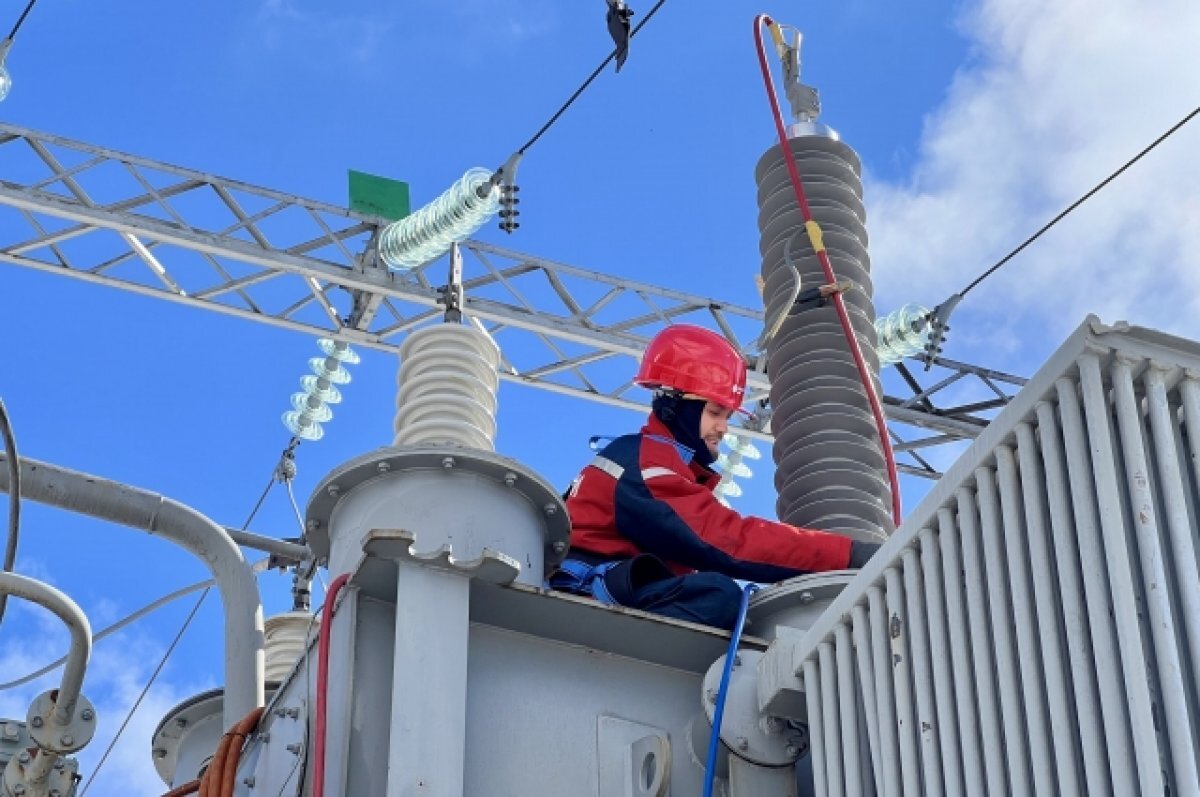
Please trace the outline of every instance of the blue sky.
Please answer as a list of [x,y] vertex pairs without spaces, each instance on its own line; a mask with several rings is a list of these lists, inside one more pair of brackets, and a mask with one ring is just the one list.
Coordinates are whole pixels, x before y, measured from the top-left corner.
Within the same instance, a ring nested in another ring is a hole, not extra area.
[[[523,226],[515,237],[485,227],[481,239],[593,270],[754,306],[758,259],[753,167],[774,136],[752,49],[751,20],[760,9],[804,30],[804,78],[822,91],[824,119],[864,158],[876,308],[942,300],[1191,109],[1200,97],[1194,51],[1200,8],[1190,0],[916,2],[903,5],[824,1],[775,7],[673,0],[640,35],[621,74],[605,73],[521,165]],[[166,5],[150,2],[92,3],[40,0],[7,59],[15,83],[0,120],[337,204],[345,204],[347,168],[409,181],[415,206],[428,202],[471,166],[495,166],[528,137],[609,50],[602,0],[563,4],[548,0],[324,4],[310,0]],[[0,384],[23,454],[161,492],[232,526],[244,521],[288,438],[278,420],[317,346],[304,335],[0,264],[0,294],[9,345]],[[962,303],[949,356],[1028,376],[1089,311],[1200,338],[1199,128],[1187,128]],[[82,604],[96,629],[180,585],[206,577],[199,564],[155,538],[26,503],[18,571],[50,580]],[[564,487],[587,458],[587,437],[625,432],[639,420],[631,413],[510,385],[501,390],[498,447]],[[94,796],[155,788],[147,738],[165,709],[220,677],[218,603],[210,599],[92,789]],[[332,466],[390,441],[396,361],[367,351],[322,442],[300,447],[297,492],[301,501]],[[87,774],[191,604],[187,598],[98,647],[84,691],[98,704],[105,730],[82,756]],[[41,612],[12,601],[0,635],[0,671],[17,675],[62,653],[66,642]],[[297,532],[283,492],[276,488],[252,529],[289,537]],[[764,515],[774,511],[769,468],[762,464],[737,507]],[[288,578],[261,576],[267,613],[286,609]],[[23,717],[33,690],[0,691],[0,717]],[[928,484],[905,480],[905,506],[913,507]],[[7,3],[1,25],[20,10]]]

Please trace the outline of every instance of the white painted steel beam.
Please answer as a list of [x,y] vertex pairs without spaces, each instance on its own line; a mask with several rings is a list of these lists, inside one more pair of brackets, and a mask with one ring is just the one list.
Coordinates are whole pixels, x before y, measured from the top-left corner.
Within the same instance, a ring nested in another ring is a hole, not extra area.
[[[406,332],[441,315],[436,262],[406,274],[392,274],[377,262],[373,241],[386,221],[324,203],[11,125],[0,125],[0,165],[25,157],[41,175],[17,182],[0,173],[0,210],[6,206],[18,223],[0,225],[0,261],[186,304],[305,333],[332,336],[380,350],[396,351]],[[761,311],[527,255],[479,241],[467,241],[464,283],[468,316],[504,330],[506,347],[521,346],[523,372],[501,374],[509,381],[644,413],[649,395],[633,389],[628,377],[651,335],[665,323],[688,322],[717,328],[733,341],[756,339],[763,323]],[[912,395],[887,397],[885,410],[896,432],[901,471],[929,478],[941,475],[916,450],[974,438],[989,420],[970,408],[938,407],[932,401],[967,380],[1001,405],[1009,396],[996,385],[1016,388],[1025,380],[952,360],[938,360],[928,386],[914,385]],[[103,238],[107,247],[100,263],[61,246]],[[128,175],[132,195],[102,204],[91,197],[113,193],[113,174]],[[751,371],[748,397],[766,397],[770,387],[762,371]],[[127,249],[113,258],[106,253],[114,239]],[[767,440],[770,435],[747,428],[749,436]]]

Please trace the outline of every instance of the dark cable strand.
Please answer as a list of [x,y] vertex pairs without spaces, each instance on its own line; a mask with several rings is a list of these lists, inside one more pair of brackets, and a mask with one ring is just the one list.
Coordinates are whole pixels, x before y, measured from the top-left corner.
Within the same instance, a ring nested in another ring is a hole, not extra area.
[[164,654],[139,695],[129,710],[117,731],[80,793],[78,797],[84,797],[128,725],[137,709],[162,670],[173,651],[190,625],[211,589],[207,586],[200,596]]
[[38,0],[31,0],[29,2],[15,24],[7,38],[10,40],[14,39],[19,29],[22,25],[35,4]]
[[959,295],[963,296],[1021,252],[1052,227],[1136,163],[1200,113],[1200,107],[1197,107],[1132,158],[1047,223],[1012,251],[970,283]]
[[[613,50],[538,131],[516,152],[520,155],[524,155],[529,148],[533,146],[566,111],[591,84],[616,56],[617,50],[614,46]],[[664,4],[666,0],[659,0],[641,21],[630,33],[630,41],[643,28]]]

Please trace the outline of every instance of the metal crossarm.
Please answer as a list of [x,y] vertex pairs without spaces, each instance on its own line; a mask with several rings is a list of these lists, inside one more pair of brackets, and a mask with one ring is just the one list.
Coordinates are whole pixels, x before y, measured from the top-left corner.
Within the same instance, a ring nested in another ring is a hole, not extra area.
[[[324,203],[11,125],[0,125],[0,261],[6,262],[317,335],[332,335],[378,350],[395,351],[409,330],[441,320],[445,264],[438,260],[406,273],[390,273],[376,257],[376,238],[388,221]],[[742,350],[762,332],[762,311],[624,279],[474,241],[463,243],[463,316],[495,338],[504,353],[501,376],[506,380],[644,412],[650,395],[632,385],[628,378],[648,340],[666,324],[686,322],[718,329]],[[912,394],[885,398],[904,472],[935,478],[939,473],[916,451],[973,438],[1010,396],[999,386],[1020,385],[1023,379],[954,361],[939,359],[926,388],[906,369],[901,372]],[[770,390],[765,373],[752,370],[747,393],[750,402],[764,401]],[[939,409],[933,398],[951,393],[970,401]],[[901,439],[897,426],[917,436]],[[748,428],[751,437],[769,436]]]

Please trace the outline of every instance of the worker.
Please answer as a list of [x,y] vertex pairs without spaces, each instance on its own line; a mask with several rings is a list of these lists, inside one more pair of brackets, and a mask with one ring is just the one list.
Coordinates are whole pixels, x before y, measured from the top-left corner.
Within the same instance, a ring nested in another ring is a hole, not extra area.
[[774,582],[806,573],[861,567],[880,546],[827,532],[805,529],[761,518],[743,516],[719,502],[713,492],[721,477],[711,469],[731,417],[743,403],[747,372],[744,359],[726,339],[708,330],[688,324],[668,326],[649,343],[635,382],[655,391],[651,413],[640,433],[618,437],[607,444],[573,482],[565,500],[572,524],[569,555],[550,581],[551,587],[615,604],[731,630],[739,612],[742,589],[736,581]]

